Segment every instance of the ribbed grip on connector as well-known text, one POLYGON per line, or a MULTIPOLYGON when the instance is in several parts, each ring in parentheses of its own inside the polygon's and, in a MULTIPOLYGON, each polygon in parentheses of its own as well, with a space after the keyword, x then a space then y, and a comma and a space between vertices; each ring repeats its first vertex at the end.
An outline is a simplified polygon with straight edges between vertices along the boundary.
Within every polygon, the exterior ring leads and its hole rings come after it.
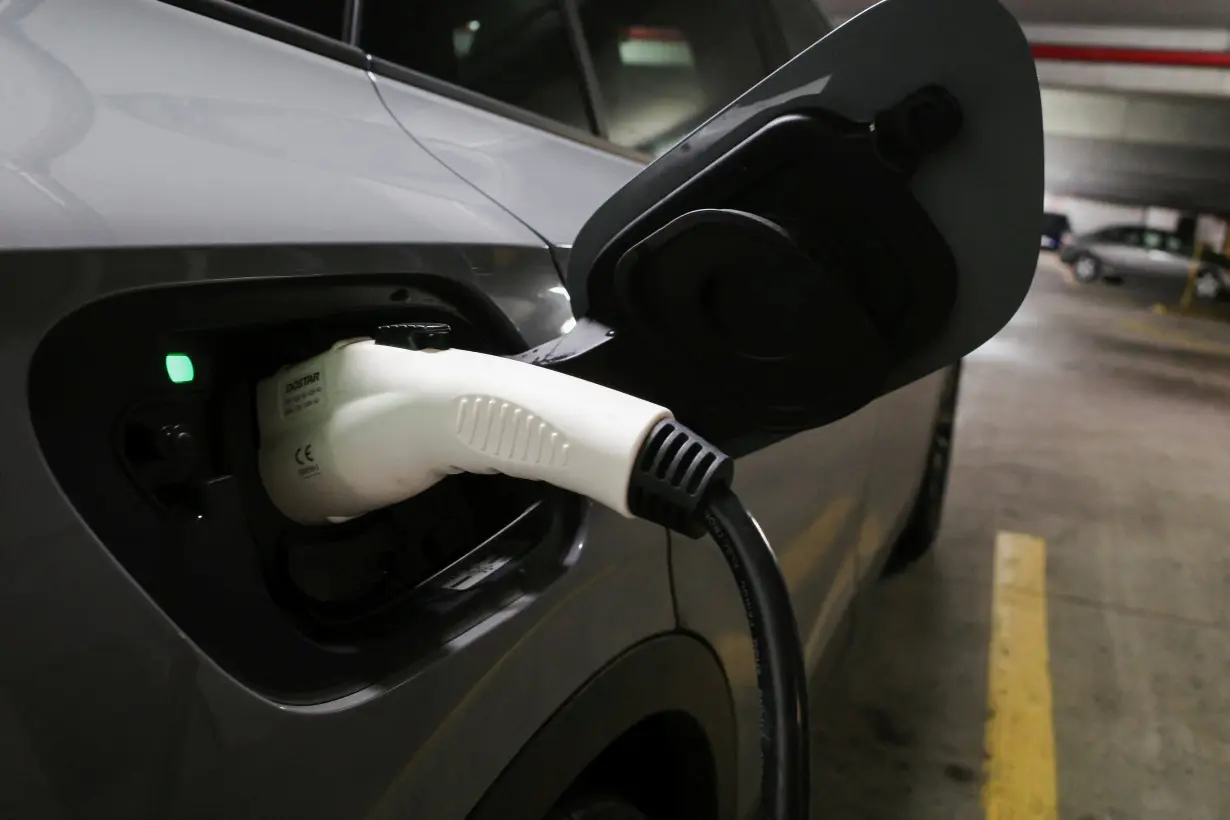
POLYGON ((647 437, 637 458, 636 465, 629 482, 628 508, 636 517, 662 525, 673 531, 695 538, 701 537, 707 531, 704 516, 705 500, 711 488, 718 485, 729 486, 733 478, 733 459, 674 419, 664 419, 658 423, 647 437))

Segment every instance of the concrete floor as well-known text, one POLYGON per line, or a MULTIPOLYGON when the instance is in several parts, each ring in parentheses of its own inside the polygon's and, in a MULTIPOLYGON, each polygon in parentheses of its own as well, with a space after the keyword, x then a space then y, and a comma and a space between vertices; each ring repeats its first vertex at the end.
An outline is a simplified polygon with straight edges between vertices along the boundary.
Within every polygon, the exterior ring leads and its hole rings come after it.
POLYGON ((1033 290, 1018 316, 1001 334, 967 359, 944 528, 934 553, 902 577, 882 583, 858 615, 858 628, 848 654, 815 706, 818 817, 854 820, 957 820, 981 818, 993 545, 1001 530, 1033 534, 1047 541, 1046 603, 1059 819, 1070 820, 1210 820, 1230 817, 1230 449, 1230 325, 1156 314, 1148 309, 1158 294, 1126 286, 1077 286, 1050 257, 1042 257, 1033 290))

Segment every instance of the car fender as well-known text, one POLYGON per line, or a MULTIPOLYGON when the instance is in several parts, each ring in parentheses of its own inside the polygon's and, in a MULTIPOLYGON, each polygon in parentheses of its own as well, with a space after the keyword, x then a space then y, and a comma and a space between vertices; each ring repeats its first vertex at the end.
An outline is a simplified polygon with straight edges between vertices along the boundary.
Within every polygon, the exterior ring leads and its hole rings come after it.
POLYGON ((731 692, 720 663, 709 646, 691 634, 671 633, 646 640, 617 657, 596 674, 556 711, 498 777, 469 816, 469 820, 540 820, 595 760, 621 736, 647 719, 666 713, 683 713, 702 729, 714 762, 716 819, 731 820, 736 817, 736 730, 731 692))

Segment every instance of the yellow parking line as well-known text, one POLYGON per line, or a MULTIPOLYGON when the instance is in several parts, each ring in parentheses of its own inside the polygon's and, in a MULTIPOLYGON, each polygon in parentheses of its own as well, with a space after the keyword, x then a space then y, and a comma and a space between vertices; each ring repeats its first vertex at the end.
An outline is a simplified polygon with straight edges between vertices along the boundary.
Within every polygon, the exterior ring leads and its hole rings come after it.
POLYGON ((988 692, 988 719, 985 738, 986 776, 982 797, 986 820, 1057 820, 1057 796, 1045 589, 1046 545, 1042 539, 1024 534, 1000 532, 996 538, 988 692))
POLYGON ((1181 333, 1154 327, 1142 321, 1132 320, 1126 320, 1122 323, 1123 327, 1160 343, 1196 352, 1200 352, 1223 356, 1230 356, 1230 345, 1221 344, 1214 342, 1192 339, 1181 333))

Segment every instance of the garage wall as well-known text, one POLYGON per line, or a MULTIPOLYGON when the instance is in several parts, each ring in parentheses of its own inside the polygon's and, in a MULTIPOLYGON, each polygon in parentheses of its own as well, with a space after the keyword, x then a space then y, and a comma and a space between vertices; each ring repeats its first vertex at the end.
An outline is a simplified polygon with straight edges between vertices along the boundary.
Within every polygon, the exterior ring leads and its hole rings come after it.
POLYGON ((1109 140, 1144 145, 1156 145, 1223 150, 1230 144, 1230 101, 1174 97, 1049 87, 1041 91, 1044 127, 1048 135, 1100 140, 1109 140))
POLYGON ((1177 229, 1181 213, 1177 210, 1158 207, 1149 207, 1145 209, 1143 222, 1146 226, 1163 230, 1173 231, 1177 229))
MULTIPOLYGON (((1074 233, 1086 233, 1114 224, 1141 224, 1164 230, 1176 230, 1181 214, 1179 210, 1169 208, 1133 206, 1057 194, 1048 192, 1044 199, 1044 210, 1068 215, 1074 233)), ((1214 248, 1224 248, 1230 238, 1227 222, 1219 217, 1208 215, 1201 215, 1197 218, 1196 239, 1214 248)))
POLYGON ((1148 208, 1122 205, 1059 195, 1047 194, 1044 201, 1044 211, 1067 214, 1074 233, 1087 233, 1112 224, 1140 224, 1145 222, 1148 208))

